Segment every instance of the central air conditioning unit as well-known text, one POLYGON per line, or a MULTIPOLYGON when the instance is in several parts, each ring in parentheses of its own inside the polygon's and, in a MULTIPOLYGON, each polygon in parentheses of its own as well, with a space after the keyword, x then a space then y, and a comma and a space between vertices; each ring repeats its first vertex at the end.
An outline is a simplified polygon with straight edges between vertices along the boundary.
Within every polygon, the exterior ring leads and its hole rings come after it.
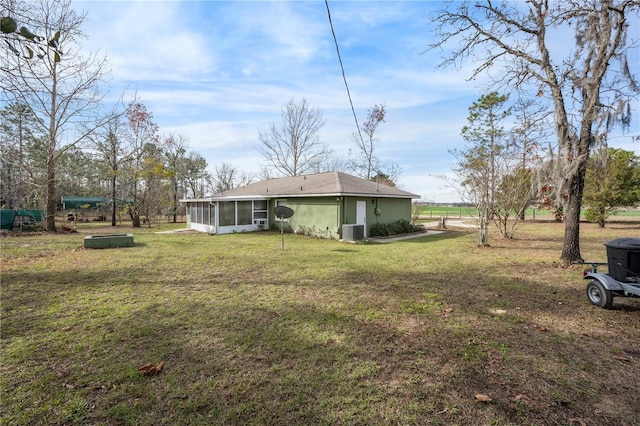
POLYGON ((364 225, 352 224, 342 224, 342 239, 346 241, 358 241, 364 239, 364 225))

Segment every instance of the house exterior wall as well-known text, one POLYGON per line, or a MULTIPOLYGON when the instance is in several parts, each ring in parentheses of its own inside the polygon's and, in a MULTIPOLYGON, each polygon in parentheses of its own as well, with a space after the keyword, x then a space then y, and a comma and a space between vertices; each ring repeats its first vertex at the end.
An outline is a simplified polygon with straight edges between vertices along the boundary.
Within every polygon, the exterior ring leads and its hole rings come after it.
POLYGON ((273 229, 279 229, 280 222, 273 214, 274 209, 278 203, 286 205, 294 211, 294 215, 290 218, 283 221, 285 231, 289 232, 293 232, 325 238, 338 239, 341 225, 340 220, 340 201, 335 197, 315 197, 313 198, 278 198, 271 200, 269 208, 269 213, 272 218, 271 222, 273 229))
POLYGON ((336 239, 341 238, 342 224, 355 224, 357 216, 357 204, 359 200, 366 204, 366 235, 370 235, 370 228, 377 223, 392 223, 402 219, 411 221, 411 199, 393 198, 359 197, 344 197, 329 196, 325 197, 309 197, 275 198, 268 200, 253 200, 253 223, 237 224, 230 226, 224 226, 221 221, 220 210, 223 204, 207 201, 187 202, 187 227, 198 231, 216 234, 224 234, 236 232, 251 232, 270 228, 276 230, 280 230, 280 221, 274 216, 274 209, 279 204, 286 205, 294 211, 294 215, 290 218, 283 221, 285 232, 294 232, 323 238, 336 239), (257 209, 257 203, 266 203, 267 211, 263 211, 264 205, 257 209))
POLYGON ((412 206, 411 199, 391 198, 359 197, 345 197, 343 221, 344 224, 356 224, 357 201, 366 201, 366 227, 367 225, 366 235, 370 235, 370 230, 373 225, 377 223, 393 223, 402 219, 407 220, 411 220, 411 210, 412 206))

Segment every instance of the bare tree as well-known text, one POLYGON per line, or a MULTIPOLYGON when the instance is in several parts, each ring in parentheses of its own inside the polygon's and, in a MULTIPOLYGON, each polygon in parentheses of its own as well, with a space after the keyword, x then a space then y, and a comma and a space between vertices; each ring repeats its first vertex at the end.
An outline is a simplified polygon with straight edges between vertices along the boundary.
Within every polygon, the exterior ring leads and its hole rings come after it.
POLYGON ((280 125, 272 124, 268 132, 259 131, 259 136, 261 143, 259 150, 269 165, 283 175, 288 176, 295 176, 307 173, 315 169, 317 165, 326 161, 330 153, 327 147, 320 142, 318 132, 324 124, 323 113, 320 108, 312 108, 305 98, 297 105, 294 100, 290 100, 281 110, 282 121, 280 125))
MULTIPOLYGON (((64 51, 64 61, 60 61, 60 56, 54 51, 44 50, 41 60, 27 60, 10 52, 3 52, 7 66, 0 77, 1 85, 11 99, 28 105, 36 115, 38 128, 46 135, 46 213, 45 230, 56 231, 55 218, 58 197, 56 193, 56 164, 59 157, 68 149, 77 145, 87 135, 83 132, 72 134, 69 129, 94 121, 95 111, 101 99, 97 92, 98 84, 106 72, 107 63, 105 58, 100 58, 96 55, 83 56, 82 47, 78 42, 83 35, 80 28, 86 16, 77 14, 71 6, 71 0, 42 0, 35 2, 14 2, 3 0, 2 7, 9 12, 30 19, 25 24, 48 40, 56 38, 59 42, 60 49, 64 51)), ((95 129, 90 127, 88 131, 95 129)))
POLYGON ((428 48, 447 48, 454 43, 458 44, 442 61, 441 66, 457 65, 470 57, 476 60, 471 79, 498 68, 501 76, 494 83, 509 86, 523 87, 530 85, 540 97, 548 96, 554 112, 555 126, 563 167, 561 188, 566 207, 564 243, 561 257, 565 263, 581 259, 579 241, 580 210, 583 196, 585 172, 590 151, 614 124, 628 125, 629 113, 628 104, 638 92, 638 87, 626 62, 628 16, 640 8, 640 3, 634 0, 569 0, 561 2, 550 2, 546 0, 530 0, 525 4, 518 2, 461 2, 454 8, 441 10, 432 17, 438 40, 428 48), (552 52, 549 40, 558 35, 554 31, 569 28, 575 32, 575 42, 566 57, 559 57, 552 52), (619 71, 611 65, 620 64, 619 71))
POLYGON ((128 165, 129 179, 130 184, 129 193, 130 197, 129 208, 129 213, 134 227, 140 227, 140 214, 143 209, 149 193, 149 188, 145 186, 145 182, 153 182, 150 175, 147 160, 151 158, 154 163, 153 155, 158 151, 158 126, 153 120, 153 114, 147 110, 142 102, 134 101, 129 104, 126 111, 129 127, 129 142, 132 152, 131 161, 128 165))
POLYGON ((192 198, 198 198, 204 196, 205 188, 211 184, 212 179, 210 173, 207 172, 207 160, 198 153, 191 152, 187 154, 184 160, 184 168, 183 166, 185 192, 190 192, 192 198))
POLYGON ((379 125, 384 121, 386 113, 384 104, 380 105, 375 104, 373 108, 369 109, 367 119, 362 125, 359 132, 354 133, 352 136, 357 148, 357 157, 352 160, 352 166, 355 171, 364 178, 369 180, 374 173, 378 172, 379 166, 379 160, 375 154, 375 150, 377 142, 376 133, 379 125), (363 132, 365 137, 361 136, 363 132))
POLYGON ((213 177, 213 185, 215 193, 220 193, 234 188, 236 179, 237 178, 238 170, 230 164, 225 162, 215 166, 215 171, 213 177))
POLYGON ((253 181, 253 180, 250 174, 240 172, 235 166, 225 162, 215 166, 215 171, 213 177, 213 189, 215 193, 227 191, 236 187, 247 185, 253 181))
POLYGON ((172 217, 173 223, 177 223, 177 216, 179 208, 179 204, 180 186, 183 181, 183 177, 185 173, 184 166, 184 160, 188 146, 188 142, 185 136, 179 135, 171 134, 160 139, 166 165, 166 174, 170 182, 171 202, 170 212, 172 217))
POLYGON ((128 139, 126 132, 128 128, 122 119, 122 114, 113 112, 105 125, 89 136, 93 146, 97 154, 97 159, 105 165, 110 188, 111 202, 111 226, 117 226, 116 218, 118 203, 118 183, 122 170, 124 164, 131 160, 133 152, 127 143, 128 139))

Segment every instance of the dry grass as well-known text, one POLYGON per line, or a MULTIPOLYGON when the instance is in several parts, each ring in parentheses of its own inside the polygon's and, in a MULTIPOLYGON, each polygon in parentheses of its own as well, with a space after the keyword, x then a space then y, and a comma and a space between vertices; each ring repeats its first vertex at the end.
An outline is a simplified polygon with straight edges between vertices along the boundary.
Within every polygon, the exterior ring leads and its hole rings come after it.
MULTIPOLYGON (((150 230, 135 231, 136 247, 113 250, 83 250, 81 234, 2 238, 2 424, 332 424, 640 425, 640 301, 617 299, 615 311, 593 308, 586 299, 580 268, 562 268, 558 262, 562 236, 561 223, 524 224, 514 240, 491 239, 489 248, 476 248, 473 237, 457 232, 387 244, 346 244, 287 234, 285 251, 280 251, 280 235, 268 233, 213 236, 198 234, 157 234, 150 230), (161 374, 142 377, 137 370, 142 364, 165 362, 161 374), (475 394, 487 395, 491 402, 476 402, 475 394)), ((585 223, 582 229, 582 253, 589 260, 605 259, 604 242, 614 238, 640 234, 638 223, 613 223, 603 230, 585 223)))

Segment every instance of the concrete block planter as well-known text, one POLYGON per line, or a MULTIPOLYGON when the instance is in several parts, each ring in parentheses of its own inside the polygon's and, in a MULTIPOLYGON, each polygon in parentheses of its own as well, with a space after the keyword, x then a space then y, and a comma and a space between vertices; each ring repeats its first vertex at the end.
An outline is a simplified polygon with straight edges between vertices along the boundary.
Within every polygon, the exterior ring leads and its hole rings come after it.
POLYGON ((84 238, 84 248, 107 248, 126 247, 130 247, 134 246, 133 234, 106 234, 104 235, 91 235, 84 238))

